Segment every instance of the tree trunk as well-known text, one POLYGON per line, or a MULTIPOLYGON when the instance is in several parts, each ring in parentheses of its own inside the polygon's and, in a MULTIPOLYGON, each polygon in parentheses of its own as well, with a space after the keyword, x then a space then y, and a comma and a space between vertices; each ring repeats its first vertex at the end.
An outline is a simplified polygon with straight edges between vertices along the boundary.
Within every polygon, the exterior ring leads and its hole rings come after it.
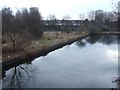
POLYGON ((10 37, 10 38, 12 42, 13 48, 13 53, 16 49, 15 38, 14 40, 11 34, 10 37))

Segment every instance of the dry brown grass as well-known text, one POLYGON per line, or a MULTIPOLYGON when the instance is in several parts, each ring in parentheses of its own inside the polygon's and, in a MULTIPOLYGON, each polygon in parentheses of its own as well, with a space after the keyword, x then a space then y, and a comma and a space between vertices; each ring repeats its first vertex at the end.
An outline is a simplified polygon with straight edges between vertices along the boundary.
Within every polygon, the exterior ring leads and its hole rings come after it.
POLYGON ((54 45, 59 43, 62 42, 67 41, 73 38, 75 38, 81 35, 82 35, 86 34, 82 32, 74 32, 70 33, 62 32, 44 32, 43 37, 39 38, 41 39, 35 40, 29 40, 21 39, 17 39, 16 46, 17 48, 15 53, 14 54, 16 55, 13 55, 12 50, 13 52, 12 42, 10 41, 5 42, 7 43, 2 44, 2 49, 3 61, 6 61, 8 59, 9 61, 9 58, 14 58, 12 57, 18 56, 23 54, 27 54, 32 53, 36 51, 41 49, 45 49, 49 47, 50 45, 54 45))

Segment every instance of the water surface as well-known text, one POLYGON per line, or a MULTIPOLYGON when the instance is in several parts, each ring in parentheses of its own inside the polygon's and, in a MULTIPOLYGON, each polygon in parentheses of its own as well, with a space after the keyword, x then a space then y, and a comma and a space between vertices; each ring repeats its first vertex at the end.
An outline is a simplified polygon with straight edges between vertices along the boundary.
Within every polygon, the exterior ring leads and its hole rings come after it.
POLYGON ((9 87, 17 87, 36 88, 113 88, 117 87, 117 84, 112 82, 118 77, 118 40, 117 36, 91 36, 73 43, 73 44, 65 46, 62 48, 54 51, 45 56, 42 56, 28 63, 25 63, 16 67, 14 67, 6 71, 5 76, 3 79, 3 86, 4 88, 9 87))

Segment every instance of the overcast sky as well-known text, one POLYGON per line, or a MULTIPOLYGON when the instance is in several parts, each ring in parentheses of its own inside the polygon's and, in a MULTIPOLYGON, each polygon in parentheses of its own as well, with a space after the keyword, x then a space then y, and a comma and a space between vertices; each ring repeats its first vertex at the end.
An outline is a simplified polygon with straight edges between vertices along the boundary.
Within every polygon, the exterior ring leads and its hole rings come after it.
POLYGON ((112 11, 112 5, 111 0, 0 0, 0 7, 11 7, 13 11, 17 11, 15 10, 23 8, 28 7, 26 8, 33 7, 38 7, 39 9, 39 10, 44 18, 45 20, 46 18, 49 14, 53 14, 59 19, 61 19, 63 16, 68 15, 72 18, 70 19, 78 19, 79 14, 82 13, 87 14, 89 11, 94 10, 101 9, 105 11, 112 11))

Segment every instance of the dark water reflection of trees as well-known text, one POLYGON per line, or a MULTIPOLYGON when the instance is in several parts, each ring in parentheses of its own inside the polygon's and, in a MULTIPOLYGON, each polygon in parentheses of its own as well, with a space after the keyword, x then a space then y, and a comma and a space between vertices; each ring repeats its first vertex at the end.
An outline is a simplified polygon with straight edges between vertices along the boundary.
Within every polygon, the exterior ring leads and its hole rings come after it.
POLYGON ((83 47, 86 46, 86 43, 92 44, 99 43, 106 45, 110 45, 116 43, 118 44, 120 40, 119 36, 117 35, 92 35, 94 36, 90 36, 85 39, 86 40, 80 40, 76 42, 78 43, 76 43, 79 47, 83 47))
POLYGON ((2 83, 3 85, 2 84, 3 88, 21 88, 26 87, 27 83, 32 81, 32 74, 35 73, 36 73, 36 68, 30 67, 28 66, 30 65, 24 65, 26 66, 22 65, 18 65, 20 66, 14 67, 7 72, 11 71, 9 72, 11 73, 7 73, 7 75, 4 71, 3 74, 4 76, 2 80, 4 82, 2 83))

